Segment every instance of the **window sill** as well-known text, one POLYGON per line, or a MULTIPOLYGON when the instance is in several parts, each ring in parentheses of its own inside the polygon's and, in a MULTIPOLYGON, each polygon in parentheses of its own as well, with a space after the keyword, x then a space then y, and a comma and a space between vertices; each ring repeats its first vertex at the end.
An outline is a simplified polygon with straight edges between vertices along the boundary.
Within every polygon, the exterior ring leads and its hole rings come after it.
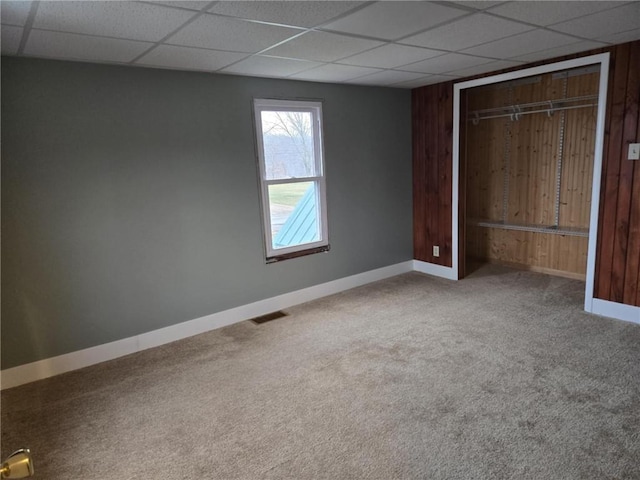
POLYGON ((330 245, 316 247, 298 251, 280 255, 273 256, 266 258, 266 263, 269 264, 279 262, 285 260, 291 259, 323 252, 328 252, 330 249, 330 245))

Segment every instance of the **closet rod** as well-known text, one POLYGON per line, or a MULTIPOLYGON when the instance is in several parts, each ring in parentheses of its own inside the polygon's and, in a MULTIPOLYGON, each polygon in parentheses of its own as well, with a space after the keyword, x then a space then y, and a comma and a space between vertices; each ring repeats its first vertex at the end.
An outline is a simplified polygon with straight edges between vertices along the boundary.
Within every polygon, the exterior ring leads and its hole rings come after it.
POLYGON ((513 111, 514 109, 518 109, 538 107, 546 107, 550 105, 557 105, 567 103, 574 103, 592 100, 598 100, 598 94, 594 94, 592 95, 580 96, 565 98, 552 99, 541 101, 497 107, 476 110, 469 113, 470 114, 481 114, 499 112, 507 110, 513 111))
POLYGON ((510 117, 513 119, 518 119, 519 116, 525 115, 545 112, 551 114, 557 111, 569 110, 583 108, 593 107, 598 105, 596 102, 591 104, 587 104, 571 106, 561 107, 556 107, 543 109, 524 111, 518 111, 516 110, 510 113, 500 114, 496 115, 480 116, 469 116, 468 120, 475 124, 477 124, 480 120, 497 118, 510 117))

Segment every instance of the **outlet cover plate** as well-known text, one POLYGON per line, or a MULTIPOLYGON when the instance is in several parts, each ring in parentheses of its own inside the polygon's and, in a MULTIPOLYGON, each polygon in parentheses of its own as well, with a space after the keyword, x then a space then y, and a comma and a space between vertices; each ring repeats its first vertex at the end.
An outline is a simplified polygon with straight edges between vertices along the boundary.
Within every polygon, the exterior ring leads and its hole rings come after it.
POLYGON ((630 145, 629 143, 628 159, 631 160, 640 160, 640 143, 631 143, 630 145))

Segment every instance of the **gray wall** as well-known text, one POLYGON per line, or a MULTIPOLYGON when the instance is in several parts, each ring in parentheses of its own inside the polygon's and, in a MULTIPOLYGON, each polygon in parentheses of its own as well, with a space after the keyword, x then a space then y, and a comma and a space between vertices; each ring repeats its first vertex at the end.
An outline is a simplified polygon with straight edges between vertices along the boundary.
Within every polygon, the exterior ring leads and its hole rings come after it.
POLYGON ((2 369, 135 335, 287 292, 412 259, 412 243, 410 91, 404 90, 336 85, 30 59, 2 58, 2 369), (330 252, 265 265, 251 110, 253 96, 323 99, 330 252))

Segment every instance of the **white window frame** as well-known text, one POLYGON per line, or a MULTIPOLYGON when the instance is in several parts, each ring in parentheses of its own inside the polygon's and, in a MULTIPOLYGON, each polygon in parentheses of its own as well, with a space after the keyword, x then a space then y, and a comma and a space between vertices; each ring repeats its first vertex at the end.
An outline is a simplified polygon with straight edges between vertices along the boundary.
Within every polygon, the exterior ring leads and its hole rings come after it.
POLYGON ((308 251, 312 253, 329 250, 328 236, 324 155, 322 109, 322 102, 257 98, 254 102, 254 117, 260 181, 261 201, 264 234, 263 236, 267 261, 276 261, 285 256, 308 251), (316 171, 316 176, 271 180, 267 180, 261 113, 264 111, 307 112, 311 113, 316 171), (316 205, 320 207, 318 231, 321 240, 283 248, 273 249, 272 232, 269 198, 269 185, 314 182, 316 186, 316 205))

